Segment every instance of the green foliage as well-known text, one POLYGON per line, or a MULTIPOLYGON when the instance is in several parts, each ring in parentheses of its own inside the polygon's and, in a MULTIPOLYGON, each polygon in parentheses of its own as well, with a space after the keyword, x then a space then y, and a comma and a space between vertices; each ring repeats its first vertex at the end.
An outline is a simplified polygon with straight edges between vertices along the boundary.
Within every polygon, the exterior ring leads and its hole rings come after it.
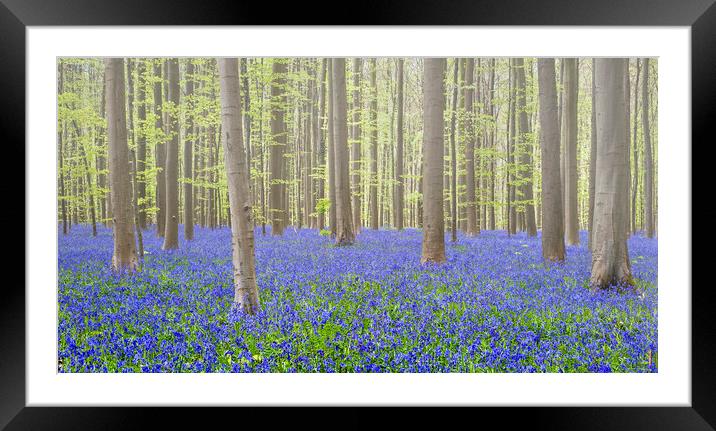
POLYGON ((328 211, 331 205, 330 199, 326 198, 321 198, 317 200, 317 201, 315 209, 318 214, 326 214, 328 211))

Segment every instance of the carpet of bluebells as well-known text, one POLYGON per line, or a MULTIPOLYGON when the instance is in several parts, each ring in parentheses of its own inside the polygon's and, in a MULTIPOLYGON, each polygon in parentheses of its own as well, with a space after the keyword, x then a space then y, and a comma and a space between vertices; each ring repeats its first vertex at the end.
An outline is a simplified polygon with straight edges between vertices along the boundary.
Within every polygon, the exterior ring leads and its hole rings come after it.
POLYGON ((193 242, 180 238, 181 250, 165 252, 153 231, 144 231, 146 252, 143 271, 133 275, 116 275, 111 272, 112 231, 101 227, 98 238, 92 238, 90 227, 74 226, 68 236, 59 235, 58 364, 59 372, 656 372, 658 363, 657 336, 657 240, 634 235, 628 242, 637 289, 593 292, 587 288, 591 258, 586 246, 586 232, 581 233, 581 246, 567 246, 567 263, 546 265, 542 262, 540 238, 529 238, 523 233, 509 238, 504 231, 483 232, 476 238, 459 237, 456 243, 447 242, 447 265, 420 265, 421 232, 417 229, 362 231, 355 246, 335 247, 330 239, 312 230, 287 230, 282 238, 256 233, 256 255, 261 311, 253 317, 232 311, 233 288, 229 229, 197 229, 193 242))

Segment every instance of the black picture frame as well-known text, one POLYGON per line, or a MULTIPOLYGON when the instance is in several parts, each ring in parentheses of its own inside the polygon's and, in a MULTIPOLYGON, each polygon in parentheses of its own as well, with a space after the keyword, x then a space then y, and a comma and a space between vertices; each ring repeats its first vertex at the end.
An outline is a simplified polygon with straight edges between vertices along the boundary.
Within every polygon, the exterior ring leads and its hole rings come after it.
MULTIPOLYGON (((25 159, 25 55, 27 26, 152 25, 432 25, 691 26, 692 118, 692 149, 713 147, 711 125, 716 117, 716 7, 713 0, 504 0, 500 1, 374 0, 349 3, 321 0, 280 4, 257 1, 203 0, 199 2, 173 0, 0 0, 0 135, 6 160, 25 175, 25 165, 16 162, 25 159)), ((716 428, 716 319, 712 318, 713 290, 711 283, 693 283, 692 288, 692 407, 572 407, 538 408, 527 407, 465 409, 448 412, 414 408, 397 412, 402 424, 433 418, 445 423, 460 419, 476 426, 498 423, 500 428, 544 429, 615 430, 706 430, 716 428)), ((249 415, 234 408, 215 409, 145 408, 91 408, 25 407, 25 275, 16 270, 15 280, 7 274, 0 293, 0 426, 9 430, 40 429, 145 429, 151 422, 162 423, 163 430, 172 426, 209 428, 213 422, 226 422, 227 426, 245 426, 245 417, 251 416, 273 427, 279 422, 295 424, 332 424, 321 412, 294 409, 282 415, 265 415, 266 409, 249 415)), ((377 411, 347 407, 328 411, 343 424, 378 424, 377 411)), ((16 186, 5 188, 6 196, 19 207, 19 202, 25 202, 25 190, 16 186)), ((2 214, 4 226, 18 226, 17 211, 6 211, 2 214)), ((12 228, 18 238, 9 239, 13 254, 19 257, 20 229, 12 228)), ((692 188, 704 187, 704 181, 692 180, 692 188)), ((693 172, 708 172, 708 168, 699 169, 693 164, 693 172)), ((705 165, 711 158, 701 157, 696 160, 705 165)), ((707 259, 692 251, 692 259, 707 259)), ((22 219, 23 232, 30 228, 22 219)), ((697 267, 710 267, 703 261, 697 267)), ((715 215, 709 209, 704 215, 715 215)))

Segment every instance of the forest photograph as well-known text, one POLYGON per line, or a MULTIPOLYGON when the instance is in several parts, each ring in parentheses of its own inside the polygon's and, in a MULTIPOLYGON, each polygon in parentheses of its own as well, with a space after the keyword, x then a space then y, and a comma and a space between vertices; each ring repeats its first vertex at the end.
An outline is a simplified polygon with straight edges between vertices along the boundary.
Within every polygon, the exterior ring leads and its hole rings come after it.
POLYGON ((439 57, 57 57, 57 373, 658 373, 658 100, 659 62, 657 58, 439 57))

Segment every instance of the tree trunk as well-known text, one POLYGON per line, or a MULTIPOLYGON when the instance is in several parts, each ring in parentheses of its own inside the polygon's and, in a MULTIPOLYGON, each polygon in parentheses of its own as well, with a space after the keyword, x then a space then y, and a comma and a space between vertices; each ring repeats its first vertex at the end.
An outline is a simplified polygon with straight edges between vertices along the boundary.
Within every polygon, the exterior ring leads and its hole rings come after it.
POLYGON ((312 209, 315 205, 312 179, 313 163, 315 141, 313 123, 313 118, 315 114, 314 105, 315 81, 311 80, 307 85, 307 96, 304 107, 306 114, 304 123, 305 135, 304 162, 304 181, 303 185, 304 193, 304 209, 305 223, 307 228, 313 228, 313 222, 312 209))
POLYGON ((450 124, 450 143, 451 165, 451 242, 457 242, 457 224, 459 217, 457 206, 457 178, 458 174, 457 169, 457 151, 455 135, 457 111, 458 83, 459 59, 455 58, 453 72, 453 87, 451 103, 450 124))
POLYGON ((187 59, 185 93, 187 98, 186 123, 186 130, 184 143, 183 164, 184 183, 183 187, 184 191, 184 221, 184 233, 186 241, 194 239, 194 229, 193 176, 193 150, 195 138, 195 134, 193 120, 193 108, 194 104, 193 100, 194 86, 194 67, 192 59, 187 59))
POLYGON ((284 213, 283 196, 285 187, 284 168, 284 155, 287 142, 287 134, 284 116, 286 101, 286 83, 287 65, 284 59, 275 59, 272 66, 273 78, 271 88, 271 130, 272 138, 270 150, 270 189, 269 193, 270 213, 272 224, 272 236, 278 236, 282 235, 285 227, 284 222, 284 213))
POLYGON ((132 167, 131 171, 132 191, 133 213, 134 217, 135 231, 137 235, 137 240, 139 264, 139 269, 142 269, 144 258, 144 248, 142 231, 139 227, 139 208, 137 192, 137 160, 135 151, 131 149, 132 167))
POLYGON ((84 144, 80 139, 82 135, 81 129, 73 119, 72 123, 75 130, 75 139, 80 152, 80 158, 82 159, 87 187, 87 192, 89 204, 90 220, 92 227, 92 236, 97 237, 95 203, 94 196, 95 192, 91 176, 89 162, 87 158, 87 152, 85 151, 84 144))
POLYGON ((220 81, 222 132, 222 138, 229 195, 229 204, 231 217, 232 245, 232 260, 234 275, 234 302, 237 308, 245 313, 254 314, 260 309, 259 296, 256 280, 253 226, 249 176, 242 134, 238 68, 237 59, 219 58, 218 63, 220 81))
POLYGON ((421 263, 430 262, 441 264, 446 261, 445 249, 443 201, 443 180, 442 176, 444 144, 443 128, 444 102, 445 104, 443 74, 446 62, 445 58, 424 58, 423 92, 423 152, 424 156, 423 167, 424 218, 423 223, 423 237, 421 263))
POLYGON ((131 273, 137 269, 138 261, 135 245, 130 182, 126 119, 125 96, 124 61, 121 57, 104 59, 106 83, 106 108, 108 127, 110 186, 113 210, 113 233, 114 245, 112 261, 113 269, 120 272, 126 271, 131 273))
POLYGON ((595 180, 595 200, 594 229, 590 285, 594 288, 604 288, 617 284, 633 284, 627 244, 626 227, 628 223, 626 187, 626 161, 624 76, 625 70, 624 59, 607 59, 597 58, 596 65, 597 155, 595 180))
POLYGON ((328 83, 327 87, 328 89, 328 128, 327 132, 328 138, 328 154, 327 158, 328 162, 328 186, 330 206, 329 207, 329 222, 331 234, 334 238, 337 232, 336 197, 336 189, 337 185, 336 176, 335 144, 334 115, 335 108, 333 75, 332 70, 333 60, 329 59, 327 63, 328 83))
POLYGON ((594 213, 595 189, 596 158, 597 144, 596 117, 596 82, 595 78, 596 64, 596 59, 592 59, 592 81, 591 122, 591 140, 590 155, 589 186, 589 194, 588 239, 588 248, 592 251, 593 235, 593 217, 594 213))
POLYGON ((146 213, 146 182, 145 178, 146 164, 146 102, 146 64, 145 60, 138 60, 137 110, 138 114, 139 130, 137 134, 137 150, 135 154, 137 161, 136 172, 137 182, 135 191, 137 196, 138 225, 140 230, 147 228, 146 213))
MULTIPOLYGON (((489 89, 489 96, 488 100, 489 106, 489 115, 493 122, 490 126, 489 133, 489 147, 493 152, 497 151, 495 139, 496 131, 496 120, 494 103, 495 81, 495 65, 496 61, 493 57, 490 62, 489 89)), ((490 156, 490 186, 489 229, 494 231, 496 228, 496 221, 495 206, 496 202, 495 198, 496 192, 496 166, 495 157, 494 154, 490 156)))
MULTIPOLYGON (((250 95, 248 73, 248 58, 240 58, 240 68, 243 104, 242 111, 244 138, 244 144, 246 152, 246 157, 247 171, 249 182, 251 181, 252 157, 251 134, 251 114, 250 95)), ((251 201, 253 207, 255 204, 255 199, 253 195, 253 189, 249 188, 252 195, 251 201)))
POLYGON ((216 226, 215 207, 215 169, 214 146, 215 133, 214 126, 210 125, 208 128, 207 133, 206 147, 208 154, 207 167, 207 171, 206 175, 209 186, 206 191, 207 195, 207 224, 212 231, 216 226))
POLYGON ((520 177, 522 197, 524 201, 523 209, 524 219, 524 226, 529 236, 536 236, 537 232, 536 225, 533 198, 532 169, 532 152, 531 131, 529 127, 526 104, 526 89, 524 65, 524 59, 518 57, 515 62, 518 85, 517 94, 517 110, 519 113, 519 129, 518 140, 520 144, 520 169, 521 173, 520 177))
POLYGON ((362 139, 361 130, 361 109, 360 90, 362 67, 362 63, 360 58, 353 58, 353 65, 353 127, 352 160, 352 194, 353 224, 356 235, 360 230, 362 225, 361 220, 361 171, 362 167, 361 150, 362 139))
POLYGON ((476 204, 475 175, 475 143, 477 138, 475 132, 473 106, 473 100, 475 92, 475 83, 473 82, 475 61, 473 57, 465 60, 465 88, 464 93, 465 115, 465 125, 464 129, 465 137, 466 189, 466 197, 467 227, 466 232, 468 236, 474 236, 480 232, 477 217, 479 209, 476 204))
POLYGON ((404 59, 399 57, 397 69, 397 116, 396 137, 395 176, 396 183, 395 188, 395 199, 394 197, 395 206, 394 210, 395 216, 395 226, 397 230, 402 230, 404 226, 404 181, 403 174, 404 168, 403 164, 404 150, 404 135, 403 137, 404 109, 404 59))
POLYGON ((638 97, 640 73, 640 63, 637 59, 636 64, 636 82, 634 88, 634 104, 633 127, 633 148, 635 172, 633 176, 633 183, 631 199, 632 199, 631 211, 631 217, 632 233, 636 233, 637 229, 636 217, 637 211, 637 196, 639 181, 639 174, 638 169, 639 163, 637 142, 638 108, 638 97))
MULTIPOLYGON (((64 162, 63 145, 63 128, 62 123, 58 120, 57 127, 58 153, 59 188, 61 213, 63 229, 63 233, 65 236, 68 232, 68 223, 65 184, 64 162)), ((64 68, 62 62, 58 58, 58 96, 64 93, 64 68)))
POLYGON ((543 58, 538 58, 540 136, 541 148, 542 196, 542 256, 547 261, 564 261, 565 257, 564 230, 562 224, 562 212, 560 170, 560 138, 557 117, 557 105, 555 67, 555 59, 543 58))
POLYGON ((371 90, 370 109, 370 150, 371 154, 370 161, 370 177, 369 181, 370 187, 369 193, 370 217, 370 225, 371 229, 379 229, 378 206, 378 176, 377 172, 378 162, 378 142, 377 113, 378 107, 377 100, 378 94, 376 74, 377 62, 373 57, 370 62, 370 86, 371 90))
MULTIPOLYGON (((326 155, 327 152, 325 136, 323 130, 324 120, 326 116, 326 81, 327 59, 323 58, 321 62, 321 66, 320 77, 318 86, 319 92, 319 114, 317 117, 315 126, 319 141, 318 160, 317 165, 322 168, 322 173, 325 179, 326 155)), ((319 199, 325 199, 325 180, 319 177, 318 184, 318 193, 319 199)), ((318 215, 318 229, 322 231, 325 226, 325 212, 321 211, 318 215)))
POLYGON ((643 65, 642 96, 642 111, 644 154, 644 212, 646 236, 650 239, 654 237, 653 195, 654 190, 653 179, 653 165, 649 116, 649 58, 643 58, 643 65))
POLYGON ((514 64, 514 60, 510 60, 510 83, 511 81, 509 101, 510 109, 508 126, 507 175, 507 195, 508 235, 516 234, 517 228, 517 215, 515 201, 515 187, 514 183, 515 177, 515 152, 516 120, 516 77, 514 64))
POLYGON ((166 209, 164 242, 162 246, 162 250, 179 249, 178 236, 178 156, 179 126, 178 110, 180 101, 179 75, 178 58, 167 59, 168 77, 168 98, 171 108, 167 115, 169 139, 167 146, 166 157, 166 209))
POLYGON ((333 183, 336 187, 336 244, 340 246, 345 245, 351 245, 355 239, 355 234, 353 228, 350 188, 350 181, 348 151, 347 101, 345 70, 345 58, 335 58, 331 60, 332 66, 333 97, 332 101, 333 109, 333 115, 335 163, 335 169, 336 177, 333 183))
POLYGON ((579 245, 579 239, 578 203, 577 153, 578 128, 577 119, 578 87, 578 64, 576 58, 563 58, 564 68, 564 91, 562 111, 561 132, 564 151, 564 162, 565 170, 564 174, 565 198, 564 209, 565 237, 568 245, 579 245))
POLYGON ((164 113, 162 92, 163 86, 162 65, 160 60, 154 66, 155 81, 153 90, 154 94, 155 112, 155 124, 156 132, 159 136, 155 148, 155 156, 157 172, 156 179, 156 202, 158 209, 156 214, 157 220, 157 235, 163 237, 165 232, 166 204, 166 180, 165 175, 166 153, 163 114, 164 113))
MULTIPOLYGON (((625 129, 626 133, 627 150, 626 153, 627 179, 626 190, 627 214, 628 218, 631 213, 630 205, 631 183, 631 174, 630 157, 632 142, 631 144, 630 123, 631 116, 630 103, 631 86, 630 77, 630 61, 628 58, 625 63, 625 72, 624 77, 625 81, 624 85, 625 89, 624 93, 625 97, 626 125, 625 129)), ((627 239, 631 233, 630 223, 627 223, 626 230, 627 228, 627 239)))

